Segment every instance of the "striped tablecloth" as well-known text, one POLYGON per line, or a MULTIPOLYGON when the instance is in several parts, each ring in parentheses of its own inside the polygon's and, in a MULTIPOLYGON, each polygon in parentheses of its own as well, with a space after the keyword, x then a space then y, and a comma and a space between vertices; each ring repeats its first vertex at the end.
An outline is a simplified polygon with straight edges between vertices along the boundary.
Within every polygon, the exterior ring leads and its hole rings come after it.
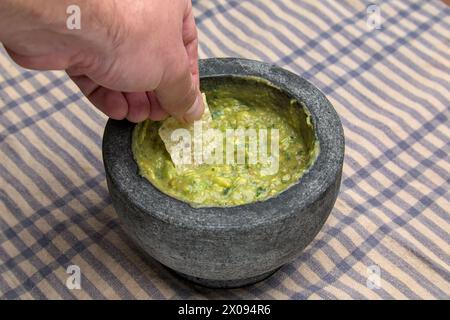
POLYGON ((321 232, 300 257, 264 282, 240 289, 214 290, 195 287, 175 277, 155 261, 147 261, 126 236, 114 210, 107 190, 101 155, 101 140, 106 118, 92 107, 63 72, 37 72, 24 70, 12 63, 3 50, 0 54, 0 297, 6 299, 64 298, 131 299, 227 298, 232 299, 317 299, 360 298, 365 299, 450 298, 450 162, 450 8, 438 0, 408 0, 372 1, 378 7, 369 7, 370 2, 354 0, 339 1, 261 0, 199 0, 194 2, 200 38, 200 57, 237 56, 275 63, 308 79, 324 91, 342 119, 346 137, 346 151, 342 187, 334 209, 321 232), (81 272, 81 289, 68 289, 66 268, 77 265, 81 272))

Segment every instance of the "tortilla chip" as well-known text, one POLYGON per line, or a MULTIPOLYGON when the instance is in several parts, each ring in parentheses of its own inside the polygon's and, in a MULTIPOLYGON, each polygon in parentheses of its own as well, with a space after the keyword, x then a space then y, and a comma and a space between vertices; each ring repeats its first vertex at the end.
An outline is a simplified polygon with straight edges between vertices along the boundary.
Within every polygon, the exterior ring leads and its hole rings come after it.
POLYGON ((187 124, 181 123, 172 117, 167 118, 162 124, 159 129, 159 134, 178 172, 179 171, 183 171, 201 164, 205 162, 203 158, 203 146, 208 143, 208 139, 203 139, 203 133, 206 133, 208 129, 212 128, 212 117, 206 99, 206 95, 202 92, 203 101, 205 109, 201 118, 193 123, 187 124))

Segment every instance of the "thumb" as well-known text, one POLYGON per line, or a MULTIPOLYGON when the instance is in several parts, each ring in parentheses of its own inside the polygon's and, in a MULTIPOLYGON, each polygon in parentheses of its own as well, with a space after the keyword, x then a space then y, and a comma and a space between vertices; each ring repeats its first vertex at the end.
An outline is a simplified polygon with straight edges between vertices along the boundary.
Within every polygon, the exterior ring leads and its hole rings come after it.
POLYGON ((159 85, 155 90, 156 96, 162 108, 181 122, 192 122, 201 118, 204 110, 204 107, 199 88, 198 77, 194 77, 191 72, 190 63, 184 46, 172 54, 171 58, 167 60, 167 64, 163 76, 159 85))

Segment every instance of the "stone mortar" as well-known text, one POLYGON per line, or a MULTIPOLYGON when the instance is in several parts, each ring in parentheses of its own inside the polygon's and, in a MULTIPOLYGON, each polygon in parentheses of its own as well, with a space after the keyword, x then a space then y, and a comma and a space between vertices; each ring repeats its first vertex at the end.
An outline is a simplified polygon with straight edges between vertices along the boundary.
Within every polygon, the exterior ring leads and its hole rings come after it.
POLYGON ((227 208, 212 207, 196 209, 157 190, 150 182, 138 175, 138 169, 131 152, 131 135, 135 124, 125 121, 108 120, 103 139, 103 157, 109 191, 115 208, 129 236, 148 254, 183 277, 204 286, 220 288, 236 287, 250 284, 266 278, 282 266, 296 258, 313 239, 324 224, 332 209, 339 191, 344 155, 344 140, 343 129, 337 113, 321 91, 301 77, 274 65, 237 58, 214 58, 200 61, 200 78, 231 75, 260 77, 269 81, 306 105, 311 114, 316 136, 320 144, 320 152, 315 162, 296 184, 277 196, 264 201, 227 208))

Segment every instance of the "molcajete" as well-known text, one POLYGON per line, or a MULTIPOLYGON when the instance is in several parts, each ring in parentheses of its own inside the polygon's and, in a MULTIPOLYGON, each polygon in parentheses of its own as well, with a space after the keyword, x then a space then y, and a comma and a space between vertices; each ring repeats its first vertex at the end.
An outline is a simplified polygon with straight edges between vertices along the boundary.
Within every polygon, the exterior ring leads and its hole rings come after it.
POLYGON ((103 156, 108 186, 114 206, 129 236, 149 255, 187 279, 208 287, 236 287, 260 281, 300 255, 301 251, 309 244, 324 224, 334 205, 340 185, 344 154, 344 137, 341 123, 333 107, 320 90, 304 79, 277 66, 250 60, 232 58, 214 59, 199 60, 201 81, 213 78, 226 81, 227 77, 255 77, 264 79, 283 91, 306 108, 314 130, 315 139, 320 147, 314 161, 297 182, 279 194, 261 201, 229 207, 207 207, 195 208, 162 192, 146 179, 140 176, 132 152, 132 134, 135 124, 125 121, 109 120, 106 126, 103 141, 103 156))

